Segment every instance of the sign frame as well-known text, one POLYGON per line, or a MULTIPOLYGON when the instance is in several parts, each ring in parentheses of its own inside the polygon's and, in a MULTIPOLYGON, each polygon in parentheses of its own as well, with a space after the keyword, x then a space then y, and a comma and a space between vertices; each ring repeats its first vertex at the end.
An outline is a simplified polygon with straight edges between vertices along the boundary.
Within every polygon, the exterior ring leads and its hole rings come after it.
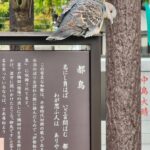
POLYGON ((12 32, 3 32, 1 33, 0 34, 0 44, 3 45, 12 45, 16 44, 21 45, 21 44, 26 45, 32 44, 33 45, 89 45, 90 47, 90 56, 89 60, 90 68, 90 73, 89 71, 90 79, 89 83, 90 85, 90 150, 101 150, 101 120, 100 122, 101 116, 101 107, 100 109, 101 103, 101 96, 100 92, 101 84, 100 80, 101 76, 100 69, 100 58, 102 46, 102 37, 98 36, 98 37, 85 38, 77 37, 71 37, 61 41, 52 41, 50 42, 45 40, 47 36, 48 36, 52 33, 45 33, 25 32, 18 32, 20 33, 12 32))

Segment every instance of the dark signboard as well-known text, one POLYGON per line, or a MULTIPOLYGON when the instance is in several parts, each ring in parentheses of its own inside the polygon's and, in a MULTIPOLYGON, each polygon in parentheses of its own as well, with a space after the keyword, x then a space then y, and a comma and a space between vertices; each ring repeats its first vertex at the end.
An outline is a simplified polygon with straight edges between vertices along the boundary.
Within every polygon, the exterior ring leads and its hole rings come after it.
POLYGON ((0 53, 0 150, 90 150, 90 110, 89 65, 89 51, 74 51, 70 52, 66 51, 50 51, 16 52, 4 51, 0 53))

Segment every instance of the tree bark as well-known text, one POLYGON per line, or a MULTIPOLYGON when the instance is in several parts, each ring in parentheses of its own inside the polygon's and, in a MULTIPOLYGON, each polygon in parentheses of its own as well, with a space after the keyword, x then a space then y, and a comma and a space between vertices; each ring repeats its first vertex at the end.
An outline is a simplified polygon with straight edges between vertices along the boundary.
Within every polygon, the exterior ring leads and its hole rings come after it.
POLYGON ((140 22, 141 16, 141 0, 108 0, 116 6, 117 12, 117 16, 115 20, 113 25, 108 24, 107 31, 107 61, 106 65, 107 71, 107 86, 106 91, 107 95, 106 102, 107 107, 106 124, 106 138, 107 150, 141 150, 141 105, 140 82, 140 62, 141 56, 140 58, 141 44, 140 46, 141 40, 140 22))
MULTIPOLYGON (((34 31, 34 13, 33 0, 10 0, 10 30, 14 32, 14 31, 17 32, 27 32, 34 31)), ((10 46, 11 50, 34 50, 33 45, 12 45, 10 46)))

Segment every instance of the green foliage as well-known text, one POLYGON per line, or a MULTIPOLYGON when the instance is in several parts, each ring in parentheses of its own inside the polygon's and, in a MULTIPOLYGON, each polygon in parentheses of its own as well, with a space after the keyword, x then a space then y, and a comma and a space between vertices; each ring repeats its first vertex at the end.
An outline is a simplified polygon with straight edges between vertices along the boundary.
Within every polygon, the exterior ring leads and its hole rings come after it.
POLYGON ((0 6, 0 30, 2 31, 5 30, 3 31, 8 30, 9 26, 9 20, 8 22, 9 16, 9 2, 7 1, 6 1, 2 3, 1 1, 0 6))
POLYGON ((62 12, 62 7, 67 4, 68 0, 36 0, 34 4, 35 20, 35 30, 40 30, 38 29, 42 28, 47 31, 53 31, 54 29, 54 21, 53 16, 55 15, 60 16, 60 15, 62 12))
MULTIPOLYGON (((34 25, 35 31, 50 31, 54 30, 54 21, 53 16, 55 15, 59 16, 62 12, 62 8, 66 5, 69 0, 34 0, 34 25)), ((0 0, 0 31, 8 31, 9 29, 9 0, 0 0)))
POLYGON ((150 0, 145 0, 146 3, 150 3, 150 0))
POLYGON ((53 29, 53 22, 51 17, 47 15, 45 15, 41 13, 39 13, 39 14, 35 16, 34 25, 34 30, 37 31, 52 31, 53 29))
POLYGON ((68 0, 52 0, 52 4, 54 7, 54 12, 59 16, 62 12, 62 7, 67 4, 68 0))
POLYGON ((0 17, 9 17, 9 2, 3 2, 5 3, 0 3, 0 17))
POLYGON ((50 8, 46 2, 48 0, 36 0, 34 3, 34 25, 35 31, 52 31, 53 29, 53 23, 52 18, 50 12, 50 8))

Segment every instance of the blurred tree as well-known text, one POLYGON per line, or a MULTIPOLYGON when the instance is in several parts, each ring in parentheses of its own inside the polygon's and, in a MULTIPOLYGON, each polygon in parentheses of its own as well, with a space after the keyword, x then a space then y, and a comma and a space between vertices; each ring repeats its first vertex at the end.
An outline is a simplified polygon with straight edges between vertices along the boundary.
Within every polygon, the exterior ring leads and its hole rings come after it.
MULTIPOLYGON (((34 3, 34 31, 51 31, 55 30, 55 25, 54 27, 57 18, 61 13, 64 7, 68 2, 70 0, 35 0, 34 3)), ((6 0, 2 0, 4 1, 0 1, 0 31, 8 31, 9 29, 9 2, 13 1, 6 0)), ((10 14, 11 16, 11 13, 10 14)))
MULTIPOLYGON (((33 23, 34 21, 33 0, 10 0, 10 30, 14 32, 29 32, 34 30, 34 23, 33 23)), ((33 50, 33 46, 31 45, 23 45, 19 46, 17 45, 11 45, 11 50, 33 50)))
POLYGON ((107 81, 107 91, 106 89, 107 97, 106 102, 107 106, 106 121, 107 129, 106 133, 106 137, 107 150, 141 150, 141 101, 140 78, 140 65, 141 55, 140 57, 141 49, 141 30, 140 26, 141 14, 141 0, 108 0, 116 6, 117 10, 117 17, 113 25, 108 25, 106 34, 107 36, 107 81))

